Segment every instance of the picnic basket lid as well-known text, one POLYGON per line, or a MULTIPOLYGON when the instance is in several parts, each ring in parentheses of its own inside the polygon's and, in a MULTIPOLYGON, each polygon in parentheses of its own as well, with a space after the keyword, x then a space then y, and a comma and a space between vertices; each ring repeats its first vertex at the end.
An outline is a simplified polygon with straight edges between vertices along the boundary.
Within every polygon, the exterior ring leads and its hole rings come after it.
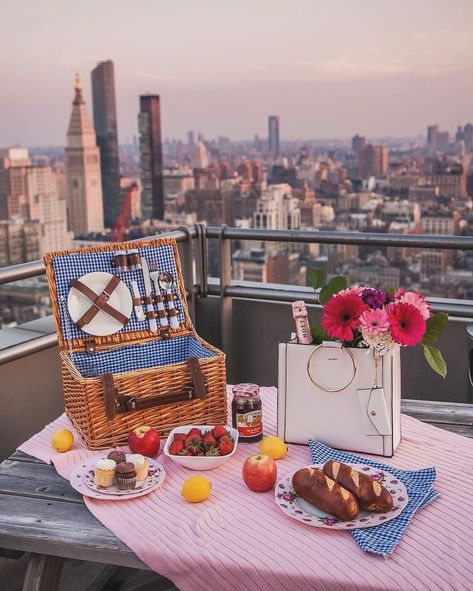
MULTIPOLYGON (((189 334, 194 332, 188 312, 186 296, 179 256, 175 239, 171 238, 157 238, 123 243, 108 243, 103 245, 48 253, 44 256, 44 260, 49 287, 52 310, 60 349, 72 351, 99 350, 136 342, 140 342, 189 334), (104 336, 95 336, 88 334, 76 326, 69 314, 68 301, 71 280, 78 279, 89 273, 100 271, 118 275, 129 290, 132 280, 137 281, 140 295, 145 297, 145 290, 142 270, 128 270, 122 273, 115 268, 115 256, 118 251, 128 252, 137 249, 140 256, 146 258, 149 266, 160 271, 168 271, 174 279, 174 284, 172 289, 174 305, 178 312, 177 316, 179 327, 175 329, 158 329, 157 333, 150 332, 148 320, 139 321, 133 308, 129 321, 117 332, 104 336)), ((154 285, 152 281, 153 294, 154 285)))

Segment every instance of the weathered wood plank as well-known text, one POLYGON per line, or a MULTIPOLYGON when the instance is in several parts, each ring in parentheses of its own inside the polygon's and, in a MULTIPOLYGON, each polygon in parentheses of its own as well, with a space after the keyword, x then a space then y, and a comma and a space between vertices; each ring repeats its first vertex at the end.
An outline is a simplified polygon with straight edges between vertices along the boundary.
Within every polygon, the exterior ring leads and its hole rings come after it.
POLYGON ((20 451, 16 451, 7 459, 12 460, 19 461, 23 461, 33 463, 37 463, 44 464, 44 462, 43 461, 20 451))
POLYGON ((0 464, 0 492, 7 494, 16 494, 24 496, 32 496, 49 500, 62 500, 68 502, 79 503, 83 503, 83 496, 71 487, 69 481, 59 476, 55 470, 54 466, 42 463, 32 463, 21 461, 6 460, 4 463, 0 464))
POLYGON ((63 559, 55 556, 49 556, 38 554, 32 554, 30 557, 23 587, 23 591, 56 591, 58 588, 63 563, 63 559))
POLYGON ((142 569, 147 569, 146 565, 91 514, 83 503, 67 503, 63 501, 47 500, 29 497, 0 494, 0 547, 64 557, 142 569))
POLYGON ((472 404, 414 400, 402 400, 402 412, 411 415, 415 414, 420 419, 426 422, 443 422, 453 424, 461 424, 473 427, 473 406, 472 404))

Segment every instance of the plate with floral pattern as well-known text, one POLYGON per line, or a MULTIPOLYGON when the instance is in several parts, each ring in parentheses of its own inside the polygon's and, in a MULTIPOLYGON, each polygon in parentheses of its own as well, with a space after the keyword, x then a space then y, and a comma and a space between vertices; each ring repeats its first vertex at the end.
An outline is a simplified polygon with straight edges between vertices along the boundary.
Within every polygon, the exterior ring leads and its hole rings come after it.
POLYGON ((70 476, 70 482, 74 489, 86 496, 104 500, 118 500, 134 498, 147 494, 160 486, 164 482, 166 474, 164 468, 161 463, 151 458, 147 458, 149 465, 148 475, 146 479, 137 482, 135 488, 131 490, 121 490, 115 485, 106 488, 95 485, 94 469, 97 461, 100 458, 96 457, 76 465, 70 476))
MULTIPOLYGON (((344 521, 319 509, 296 494, 292 485, 292 477, 296 470, 279 480, 275 488, 275 501, 282 511, 287 515, 310 526, 317 527, 346 530, 372 527, 389 521, 397 517, 408 503, 408 495, 405 486, 397 477, 386 471, 377 469, 367 465, 346 463, 355 470, 365 473, 385 487, 392 494, 394 503, 392 510, 386 513, 375 513, 361 509, 357 517, 349 521, 344 521)), ((315 464, 308 467, 321 470, 324 464, 315 464)))

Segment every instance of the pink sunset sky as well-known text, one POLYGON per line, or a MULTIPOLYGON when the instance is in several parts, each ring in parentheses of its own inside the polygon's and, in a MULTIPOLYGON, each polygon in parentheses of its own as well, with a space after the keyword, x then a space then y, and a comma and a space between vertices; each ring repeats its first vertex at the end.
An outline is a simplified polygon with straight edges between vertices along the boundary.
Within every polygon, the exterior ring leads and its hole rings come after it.
POLYGON ((164 136, 184 138, 187 130, 201 130, 208 138, 223 134, 234 139, 252 138, 254 133, 267 135, 267 114, 280 114, 282 139, 347 138, 358 132, 369 137, 419 135, 432 122, 452 132, 459 122, 473 121, 473 2, 469 0, 334 0, 328 3, 315 0, 174 0, 138 0, 134 2, 118 0, 23 0, 19 2, 0 0, 0 145, 63 145, 73 96, 73 81, 76 70, 81 76, 90 113, 90 70, 101 60, 112 59, 115 64, 120 143, 128 142, 137 132, 138 94, 148 92, 161 94, 164 136))

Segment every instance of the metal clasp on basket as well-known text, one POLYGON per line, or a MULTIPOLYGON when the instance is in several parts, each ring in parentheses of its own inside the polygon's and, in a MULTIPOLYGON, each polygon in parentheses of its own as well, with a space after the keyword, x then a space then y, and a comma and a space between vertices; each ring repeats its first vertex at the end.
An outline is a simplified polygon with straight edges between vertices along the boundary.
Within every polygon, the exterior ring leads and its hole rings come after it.
POLYGON ((128 398, 125 402, 126 410, 132 410, 136 409, 136 397, 133 396, 133 397, 128 398))

